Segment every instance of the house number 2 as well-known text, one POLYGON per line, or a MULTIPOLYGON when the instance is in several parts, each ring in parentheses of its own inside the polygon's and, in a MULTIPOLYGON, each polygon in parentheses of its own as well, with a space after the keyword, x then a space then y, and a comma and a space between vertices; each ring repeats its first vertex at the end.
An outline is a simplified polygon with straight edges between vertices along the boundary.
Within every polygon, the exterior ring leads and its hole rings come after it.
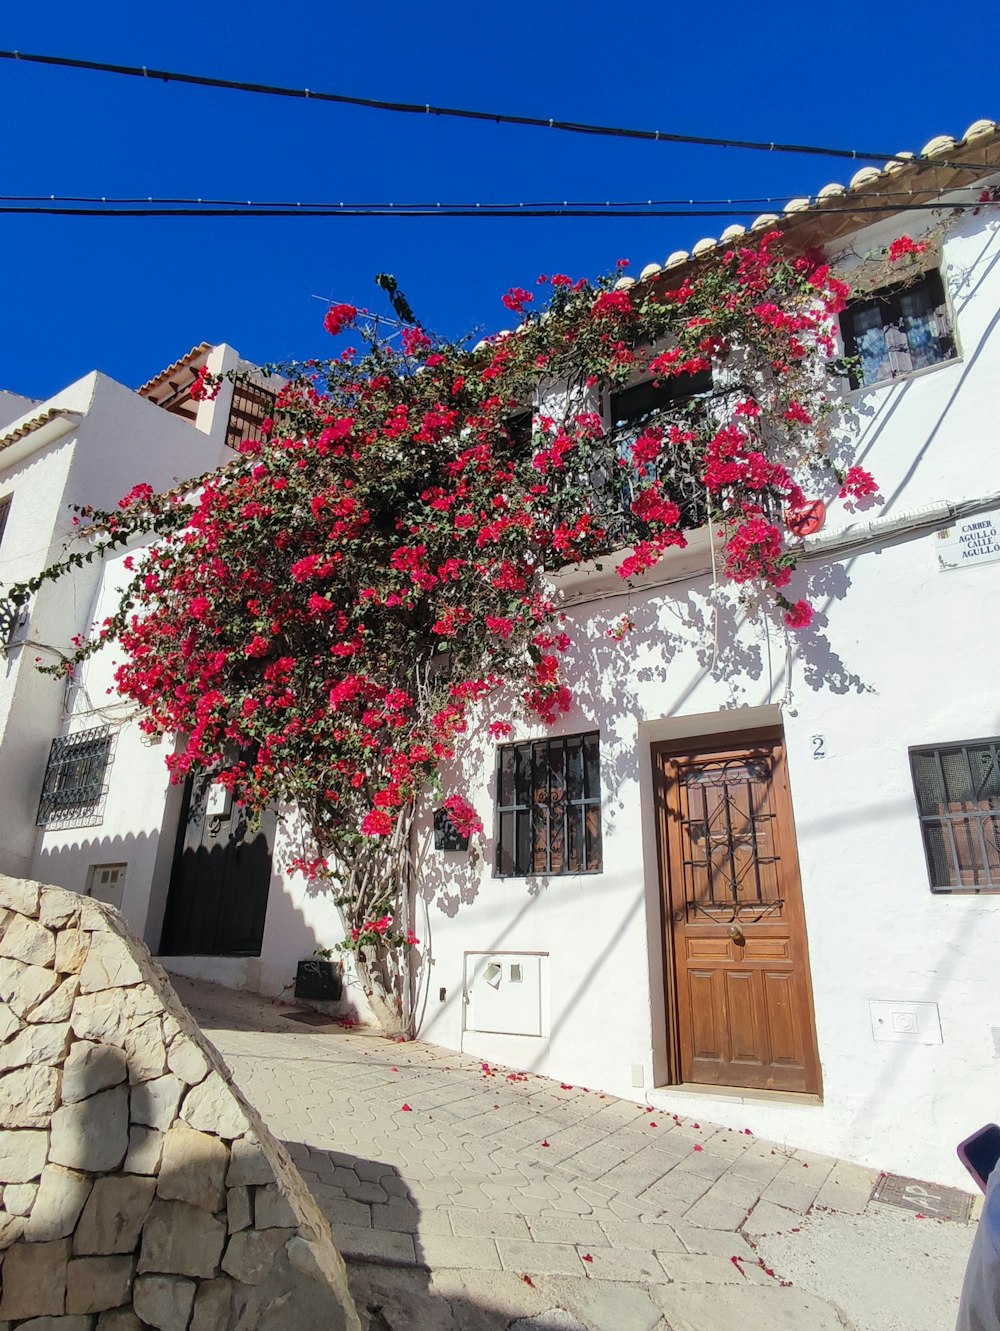
POLYGON ((811 737, 812 753, 813 758, 817 760, 825 759, 827 756, 825 745, 825 736, 821 735, 814 735, 811 737))

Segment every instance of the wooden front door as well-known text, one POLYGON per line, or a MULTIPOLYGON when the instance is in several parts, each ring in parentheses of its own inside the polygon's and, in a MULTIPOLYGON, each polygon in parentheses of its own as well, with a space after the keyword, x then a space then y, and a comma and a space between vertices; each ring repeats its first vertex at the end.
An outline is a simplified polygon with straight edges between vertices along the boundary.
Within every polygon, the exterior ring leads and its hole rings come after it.
POLYGON ((672 1032, 672 1080, 676 1082, 812 1093, 820 1092, 820 1074, 813 1018, 806 938, 792 817, 781 735, 774 732, 755 732, 742 738, 680 749, 677 745, 654 745, 661 878, 664 897, 668 999, 672 1032))
POLYGON ((270 884, 276 816, 267 811, 256 828, 251 828, 240 806, 220 792, 205 775, 187 779, 160 946, 160 955, 260 956, 270 884))

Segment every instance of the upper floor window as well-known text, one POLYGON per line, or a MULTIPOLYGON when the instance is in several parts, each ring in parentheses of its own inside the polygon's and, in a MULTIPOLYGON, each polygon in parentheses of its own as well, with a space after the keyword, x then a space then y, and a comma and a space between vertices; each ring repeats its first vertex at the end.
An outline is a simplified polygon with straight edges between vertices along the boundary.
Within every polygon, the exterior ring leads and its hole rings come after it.
POLYGON ((236 450, 243 441, 259 441, 264 437, 262 427, 264 421, 273 416, 277 396, 244 374, 235 379, 226 436, 226 445, 236 450))
POLYGON ((963 744, 911 749, 910 759, 932 891, 975 890, 1000 890, 1000 737, 963 744))
POLYGON ((919 369, 955 358, 957 353, 940 272, 932 268, 912 282, 891 286, 876 292, 867 299, 854 302, 840 316, 846 357, 853 362, 850 372, 851 387, 857 388, 900 377, 919 369))
POLYGON ((559 875, 598 871, 602 868, 599 734, 594 733, 501 746, 497 755, 497 838, 495 871, 498 876, 559 875))
POLYGON ((0 545, 2 545, 5 527, 8 519, 12 500, 10 495, 4 497, 0 497, 0 545))
POLYGON ((40 826, 58 825, 63 827, 92 825, 101 822, 101 808, 107 789, 106 777, 112 751, 112 733, 106 725, 54 739, 51 745, 36 822, 40 826))

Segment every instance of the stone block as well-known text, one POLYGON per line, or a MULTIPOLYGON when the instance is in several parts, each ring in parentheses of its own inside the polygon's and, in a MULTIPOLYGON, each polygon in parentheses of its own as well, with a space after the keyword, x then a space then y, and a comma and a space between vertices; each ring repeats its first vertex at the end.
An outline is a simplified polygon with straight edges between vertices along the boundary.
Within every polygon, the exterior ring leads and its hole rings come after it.
POLYGON ((214 1135, 194 1130, 180 1121, 167 1131, 164 1138, 161 1168, 156 1186, 159 1197, 183 1201, 213 1213, 220 1211, 225 1203, 225 1180, 229 1164, 229 1151, 224 1142, 214 1135))
POLYGON ((141 1321, 159 1331, 187 1331, 196 1289, 194 1281, 171 1275, 144 1275, 136 1278, 134 1285, 133 1302, 134 1309, 141 1321))
POLYGON ((100 1091, 121 1084, 127 1076, 127 1062, 124 1050, 115 1045, 78 1040, 73 1042, 64 1066, 62 1089, 62 1099, 64 1103, 73 1103, 86 1099, 100 1091))
POLYGON ((152 1175, 158 1173, 162 1154, 164 1134, 156 1129, 134 1124, 130 1131, 128 1152, 123 1167, 128 1173, 152 1175))
POLYGON ((0 874, 0 906, 16 913, 38 918, 39 910, 40 886, 36 883, 0 874))
POLYGON ((0 1183, 20 1183, 33 1181, 40 1175, 48 1154, 49 1135, 47 1131, 38 1129, 0 1130, 0 1183))
POLYGON ((132 986, 142 983, 145 977, 136 960, 115 934, 107 933, 96 933, 92 935, 86 959, 80 972, 81 992, 87 994, 99 991, 132 986))
POLYGON ((223 1079, 218 1072, 213 1071, 198 1085, 188 1091, 181 1109, 181 1117, 192 1127, 198 1130, 211 1132, 229 1140, 239 1137, 246 1132, 249 1126, 246 1114, 233 1089, 223 1079))
POLYGON ((11 957, 29 965, 45 967, 53 967, 55 958, 55 938, 51 931, 35 921, 19 915, 10 922, 0 938, 0 956, 11 957))
POLYGON ((5 1250, 18 1241, 22 1236, 25 1225, 25 1219, 0 1210, 0 1251, 5 1250))
POLYGON ((142 1325, 134 1311, 130 1308, 119 1308, 101 1313, 97 1320, 96 1331, 142 1331, 142 1325))
POLYGON ((96 1180, 78 1223, 74 1237, 73 1250, 75 1255, 98 1254, 103 1255, 133 1253, 154 1197, 156 1181, 150 1177, 128 1174, 102 1176, 96 1180))
POLYGON ((94 1319, 88 1315, 75 1315, 73 1316, 60 1316, 32 1318, 28 1321, 20 1323, 18 1331, 23 1328, 27 1331, 92 1331, 94 1319))
POLYGON ((20 1020, 6 1002, 0 1001, 0 1042, 6 1041, 12 1035, 20 1029, 20 1020))
POLYGON ((71 1235, 91 1191, 91 1180, 84 1175, 54 1164, 49 1164, 44 1167, 31 1214, 26 1224, 24 1238, 29 1242, 50 1242, 71 1235))
POLYGON ((134 1258, 129 1256, 76 1257, 70 1260, 67 1267, 66 1310, 67 1314, 82 1314, 98 1312, 119 1307, 129 1302, 134 1271, 134 1258))
POLYGON ((253 1185, 265 1185, 275 1181, 275 1172, 256 1134, 249 1133, 245 1136, 233 1142, 231 1163, 226 1181, 228 1186, 253 1185))
POLYGON ((4 1208, 9 1214, 24 1217, 29 1214, 34 1204, 38 1191, 38 1183, 26 1183, 24 1184, 9 1184, 4 1188, 3 1201, 4 1208))
POLYGON ((170 1127, 176 1117, 181 1095, 184 1089, 184 1083, 169 1073, 160 1077, 141 1083, 133 1088, 131 1100, 131 1122, 165 1131, 170 1127))
POLYGON ((97 1173, 104 1173, 118 1168, 124 1159, 128 1146, 129 1112, 127 1088, 123 1085, 99 1092, 80 1102, 62 1106, 53 1114, 49 1158, 52 1162, 97 1173))
POLYGON ((124 1048, 128 1058, 130 1083, 134 1084, 162 1076, 167 1071, 167 1052, 162 1036, 162 1025, 159 1016, 154 1016, 140 1026, 133 1032, 127 1033, 124 1040, 124 1048))
POLYGON ((209 1074, 209 1062, 195 1042, 181 1033, 170 1042, 167 1058, 169 1070, 191 1087, 197 1085, 209 1074))
POLYGON ((57 986, 59 978, 55 971, 40 967, 30 966, 11 958, 0 958, 0 999, 6 1002, 18 1017, 23 1019, 30 1010, 50 994, 57 986))
POLYGON ((281 1228, 296 1228, 300 1221, 287 1197, 276 1184, 259 1187, 255 1190, 254 1203, 255 1224, 258 1229, 281 1228))
POLYGON ((190 1331, 218 1331, 229 1326, 232 1292, 231 1282, 225 1277, 200 1283, 195 1299, 190 1331))
POLYGON ((77 928, 69 928, 59 932, 56 937, 55 969, 60 973, 78 975, 84 965, 89 947, 91 935, 77 928))
POLYGON ((32 1009, 29 1014, 29 1021, 34 1024, 69 1021, 79 987, 78 977, 70 976, 62 983, 45 999, 32 1009))
POLYGON ((79 919, 82 898, 79 894, 66 889, 46 887, 41 891, 39 905, 39 920, 46 927, 57 930, 64 930, 79 919))
POLYGON ((65 1311, 66 1274, 69 1251, 69 1239, 62 1239, 56 1242, 16 1244, 7 1251, 3 1265, 3 1294, 0 1300, 0 1319, 15 1320, 33 1317, 61 1315, 65 1311))
POLYGON ((55 1068, 43 1065, 22 1068, 0 1077, 0 1128, 41 1128, 46 1126, 56 1108, 59 1097, 59 1074, 55 1068))
POLYGON ((73 1030, 77 1038, 94 1040, 123 1045, 126 1033, 162 1009, 162 1001, 149 985, 143 984, 127 990, 108 990, 79 995, 74 1005, 72 1020, 73 1030))
POLYGON ((153 1203, 143 1228, 138 1270, 142 1273, 152 1272, 206 1278, 216 1275, 226 1236, 226 1227, 203 1209, 178 1201, 170 1201, 157 1198, 153 1203))
POLYGON ((253 1223, 253 1214, 250 1190, 248 1187, 233 1187, 227 1191, 227 1213, 228 1229, 231 1234, 251 1227, 253 1223))
POLYGON ((265 1280, 272 1269, 278 1253, 290 1235, 289 1231, 275 1229, 267 1231, 247 1230, 238 1232, 230 1237, 222 1263, 222 1270, 241 1283, 252 1285, 260 1284, 265 1280))
POLYGON ((27 1066, 62 1064, 69 1040, 69 1023, 52 1023, 25 1027, 5 1044, 0 1045, 0 1072, 27 1066))

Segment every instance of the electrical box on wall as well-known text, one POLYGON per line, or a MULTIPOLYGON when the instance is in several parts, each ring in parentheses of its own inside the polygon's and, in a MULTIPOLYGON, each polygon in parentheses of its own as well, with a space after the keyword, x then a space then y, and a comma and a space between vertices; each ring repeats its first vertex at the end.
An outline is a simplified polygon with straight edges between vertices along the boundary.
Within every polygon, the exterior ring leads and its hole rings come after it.
POLYGON ((543 984, 547 976, 547 954, 497 952, 493 953, 465 953, 466 1030, 479 1032, 533 1036, 544 1036, 543 984))
POLYGON ((873 1038, 877 1041, 929 1044, 942 1044, 943 1040, 938 1006, 935 1002, 900 1000, 869 1000, 873 1038))
POLYGON ((122 905, 123 892, 127 865, 123 863, 115 864, 91 865, 88 871, 86 891, 87 895, 120 909, 122 905))

